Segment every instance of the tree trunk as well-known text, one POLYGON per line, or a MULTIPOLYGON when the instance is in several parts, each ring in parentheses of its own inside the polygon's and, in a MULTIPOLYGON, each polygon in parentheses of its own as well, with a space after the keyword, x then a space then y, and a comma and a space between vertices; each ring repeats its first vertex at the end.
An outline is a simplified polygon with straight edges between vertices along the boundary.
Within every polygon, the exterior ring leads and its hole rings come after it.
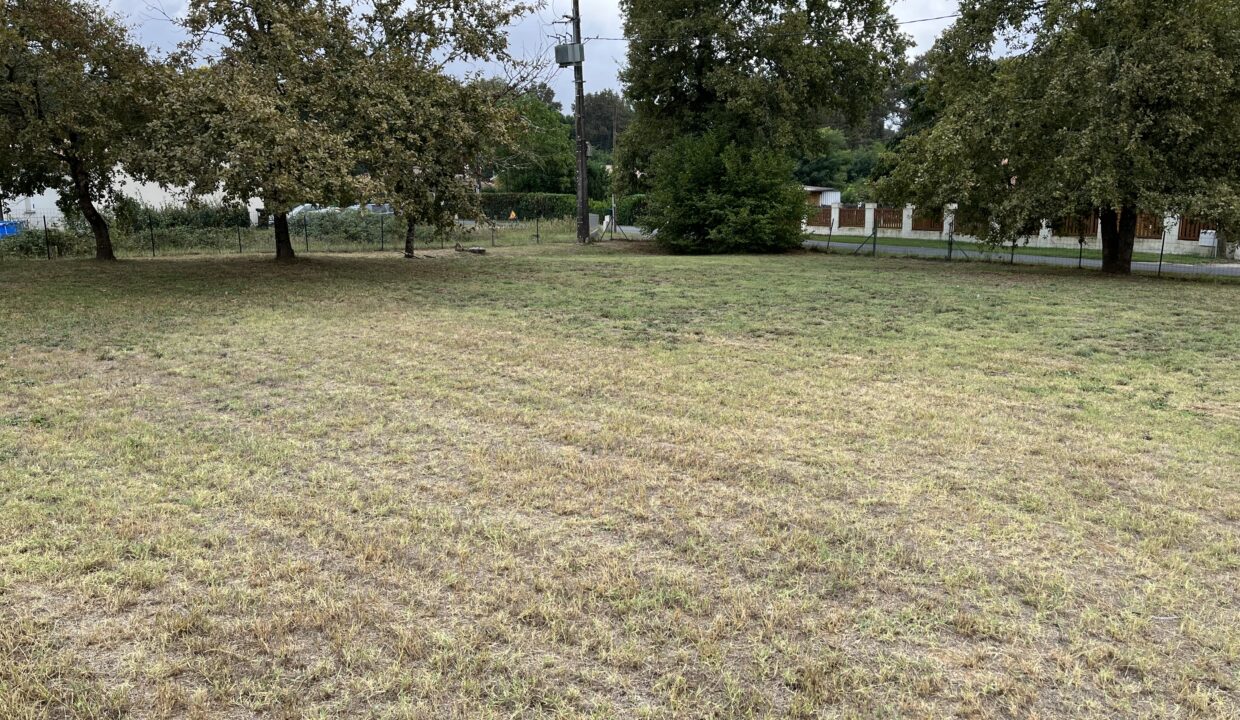
POLYGON ((289 221, 287 212, 280 212, 274 215, 274 230, 276 246, 276 257, 277 261, 291 262, 297 258, 291 241, 289 227, 289 221))
POLYGON ((1102 251, 1102 271, 1107 274, 1124 275, 1131 274, 1131 269, 1138 215, 1135 207, 1126 205, 1119 209, 1105 208, 1101 213, 1102 251))
POLYGON ((404 257, 410 259, 415 258, 416 230, 416 224, 412 222, 406 222, 405 247, 404 257))
POLYGON ((96 259, 103 261, 112 261, 116 260, 111 240, 109 227, 106 221, 96 208, 91 198, 90 183, 89 175, 81 163, 74 160, 69 160, 70 172, 74 190, 74 199, 80 211, 90 226, 95 240, 96 250, 96 259))

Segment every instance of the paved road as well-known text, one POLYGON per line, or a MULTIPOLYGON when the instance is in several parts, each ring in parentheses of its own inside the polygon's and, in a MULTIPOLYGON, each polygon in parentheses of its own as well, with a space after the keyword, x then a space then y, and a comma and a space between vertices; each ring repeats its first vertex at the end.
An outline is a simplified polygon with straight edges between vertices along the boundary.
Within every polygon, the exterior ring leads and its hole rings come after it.
MULTIPOLYGON (((1240 263, 1208 263, 1198 264, 1164 263, 1161 271, 1166 274, 1240 277, 1240 263)), ((915 247, 896 245, 883 245, 880 238, 878 253, 884 255, 910 256, 940 258, 946 258, 948 254, 947 248, 915 247)), ((1078 268, 1078 258, 1023 254, 1018 251, 1015 256, 1015 263, 1078 268)), ((1008 252, 980 253, 974 249, 956 248, 953 253, 954 259, 979 261, 1010 262, 1012 257, 1008 252)), ((858 251, 862 246, 856 243, 835 241, 829 243, 831 251, 850 252, 858 251)), ((1133 272, 1158 273, 1158 262, 1133 262, 1133 272)), ((807 248, 828 249, 828 240, 808 240, 804 243, 807 248)), ((1085 259, 1081 265, 1086 268, 1101 269, 1101 260, 1085 259)), ((861 253, 871 252, 868 244, 861 253)))

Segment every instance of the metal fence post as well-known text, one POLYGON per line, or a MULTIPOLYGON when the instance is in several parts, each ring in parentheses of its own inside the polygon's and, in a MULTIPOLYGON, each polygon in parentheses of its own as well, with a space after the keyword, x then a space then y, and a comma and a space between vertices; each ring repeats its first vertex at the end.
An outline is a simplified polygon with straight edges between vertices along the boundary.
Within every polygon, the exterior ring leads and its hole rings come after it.
POLYGON ((240 227, 238 225, 237 229, 238 249, 238 253, 241 254, 242 252, 242 232, 240 227))
POLYGON ((1164 229, 1160 251, 1158 270, 1157 276, 1161 277, 1165 253, 1166 235, 1166 230, 1164 229))
POLYGON ((384 250, 385 242, 384 234, 385 216, 380 214, 380 248, 381 252, 384 250))
POLYGON ((1013 241, 1010 258, 1010 264, 1014 264, 1014 258, 1016 250, 1017 244, 1015 238, 1013 241))
POLYGON ((153 258, 156 256, 156 243, 153 224, 149 211, 147 212, 148 220, 148 228, 151 240, 151 254, 153 258))
POLYGON ((305 247, 305 252, 309 253, 310 245, 309 247, 308 228, 308 214, 303 214, 303 232, 305 247))
POLYGON ((46 216, 43 216, 43 220, 45 244, 45 249, 48 260, 52 260, 52 252, 51 250, 49 233, 46 216))
POLYGON ((948 252, 947 259, 949 263, 953 260, 954 244, 955 223, 954 218, 948 228, 948 252))

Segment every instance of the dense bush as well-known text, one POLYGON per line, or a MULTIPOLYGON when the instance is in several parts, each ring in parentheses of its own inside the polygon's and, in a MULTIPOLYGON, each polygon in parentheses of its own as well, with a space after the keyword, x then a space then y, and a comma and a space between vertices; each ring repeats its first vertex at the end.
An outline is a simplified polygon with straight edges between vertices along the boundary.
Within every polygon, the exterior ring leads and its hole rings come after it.
POLYGON ((740 147, 735 143, 724 143, 715 134, 686 136, 657 154, 654 163, 654 178, 644 225, 656 231, 659 243, 674 253, 780 252, 799 247, 801 240, 801 230, 807 209, 802 188, 792 180, 792 160, 763 148, 740 147))
POLYGON ((49 246, 53 257, 84 255, 94 252, 94 242, 92 237, 54 228, 45 232, 42 228, 35 229, 31 228, 11 237, 0 238, 0 253, 31 257, 47 256, 49 246))
POLYGON ((481 208, 487 218, 501 221, 509 219, 514 211, 519 220, 532 219, 536 217, 545 218, 554 218, 573 217, 576 213, 576 196, 567 194, 486 192, 481 195, 481 208))
MULTIPOLYGON (((576 217, 576 199, 574 195, 558 194, 485 192, 481 197, 482 209, 487 218, 500 221, 508 220, 515 210, 518 219, 523 220, 539 217, 544 219, 576 217)), ((646 195, 635 195, 617 199, 616 212, 620 223, 626 225, 638 225, 646 207, 646 195)), ((591 200, 590 211, 602 218, 610 215, 612 211, 610 200, 591 200)))
POLYGON ((168 228, 244 228, 250 225, 249 211, 244 206, 213 203, 192 203, 181 206, 154 207, 145 205, 131 198, 123 197, 114 203, 110 211, 113 226, 120 232, 141 232, 149 230, 152 226, 157 229, 168 228))

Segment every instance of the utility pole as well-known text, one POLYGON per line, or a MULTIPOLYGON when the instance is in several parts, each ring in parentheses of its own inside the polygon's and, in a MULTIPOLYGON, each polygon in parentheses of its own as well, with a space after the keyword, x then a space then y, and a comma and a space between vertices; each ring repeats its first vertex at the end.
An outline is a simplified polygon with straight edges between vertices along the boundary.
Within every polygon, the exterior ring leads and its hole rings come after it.
POLYGON ((573 0, 573 13, 570 19, 572 26, 572 43, 557 46, 555 50, 557 64, 562 68, 573 66, 575 79, 575 129, 577 141, 577 241, 583 244, 589 242, 588 158, 588 144, 584 135, 584 77, 583 73, 584 53, 581 24, 580 0, 573 0))

